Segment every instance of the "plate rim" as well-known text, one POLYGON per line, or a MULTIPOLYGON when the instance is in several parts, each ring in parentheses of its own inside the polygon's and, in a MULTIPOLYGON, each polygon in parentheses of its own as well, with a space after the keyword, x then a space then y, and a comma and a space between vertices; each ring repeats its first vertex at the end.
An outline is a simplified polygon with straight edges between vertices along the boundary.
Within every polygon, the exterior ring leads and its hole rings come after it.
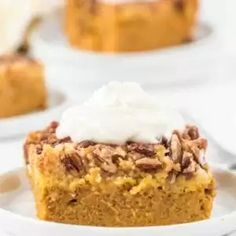
MULTIPOLYGON (((7 127, 11 126, 11 127, 19 125, 23 125, 21 124, 30 121, 31 124, 33 119, 34 121, 35 119, 39 120, 48 115, 56 114, 61 115, 61 114, 69 105, 73 104, 73 102, 67 93, 63 92, 61 89, 49 87, 47 89, 48 101, 54 97, 60 95, 58 96, 62 96, 62 98, 61 102, 52 106, 49 106, 42 110, 38 110, 24 114, 9 117, 5 118, 0 118, 0 127, 7 127)), ((11 130, 10 131, 5 133, 3 132, 0 133, 0 141, 6 139, 15 138, 23 135, 28 132, 26 132, 21 129, 15 131, 11 130)), ((28 125, 25 130, 27 130, 28 125)))

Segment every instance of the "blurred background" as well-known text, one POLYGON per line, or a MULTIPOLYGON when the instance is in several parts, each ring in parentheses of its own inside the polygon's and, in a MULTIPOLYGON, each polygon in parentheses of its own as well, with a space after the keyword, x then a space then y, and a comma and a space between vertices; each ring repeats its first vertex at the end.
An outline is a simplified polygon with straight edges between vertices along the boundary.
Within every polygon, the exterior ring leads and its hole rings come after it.
POLYGON ((159 100, 173 106, 183 114, 187 122, 193 122, 199 124, 204 133, 211 141, 213 146, 217 146, 217 161, 233 165, 236 152, 236 147, 234 143, 234 134, 236 130, 236 114, 234 103, 236 96, 236 81, 235 77, 236 57, 236 0, 201 0, 195 40, 185 45, 176 46, 158 51, 135 53, 103 54, 80 51, 69 46, 62 31, 62 15, 63 1, 55 0, 0 0, 0 55, 15 53, 17 50, 30 56, 43 63, 45 70, 45 75, 49 96, 49 108, 43 112, 8 118, 0 118, 0 154, 2 158, 0 166, 0 173, 9 169, 22 165, 22 159, 20 155, 23 139, 28 131, 44 127, 51 119, 59 119, 61 112, 68 104, 79 103, 89 96, 95 89, 111 80, 130 81, 135 81, 139 83, 149 92, 159 100), (220 152, 229 154, 227 160, 220 159, 220 152))

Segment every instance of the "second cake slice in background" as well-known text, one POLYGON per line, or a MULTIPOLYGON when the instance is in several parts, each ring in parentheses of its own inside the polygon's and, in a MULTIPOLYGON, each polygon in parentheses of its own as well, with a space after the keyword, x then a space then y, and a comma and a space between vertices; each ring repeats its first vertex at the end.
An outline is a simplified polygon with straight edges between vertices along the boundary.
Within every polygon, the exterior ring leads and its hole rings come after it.
POLYGON ((37 61, 26 56, 16 55, 11 55, 0 56, 0 118, 9 117, 19 115, 46 108, 47 104, 47 95, 45 82, 44 80, 45 78, 43 65, 37 61))
POLYGON ((109 52, 116 52, 139 51, 156 49, 184 43, 192 39, 194 27, 196 22, 198 7, 198 0, 155 0, 151 1, 119 0, 116 1, 112 0, 67 0, 65 22, 65 31, 72 46, 82 49, 86 49, 94 51, 109 52))

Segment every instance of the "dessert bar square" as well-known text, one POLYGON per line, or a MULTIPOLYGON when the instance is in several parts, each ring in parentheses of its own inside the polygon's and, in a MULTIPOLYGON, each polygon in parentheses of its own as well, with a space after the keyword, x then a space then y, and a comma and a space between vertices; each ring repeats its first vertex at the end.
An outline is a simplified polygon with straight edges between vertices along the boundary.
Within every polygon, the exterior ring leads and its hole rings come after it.
POLYGON ((198 9, 198 0, 155 0, 151 1, 97 0, 66 0, 65 31, 69 41, 72 46, 95 51, 114 52, 121 52, 151 50, 185 43, 193 38, 193 32, 196 21, 198 9))
POLYGON ((9 117, 19 115, 38 110, 46 108, 47 102, 47 96, 44 78, 44 70, 42 65, 38 62, 30 58, 24 56, 16 55, 7 55, 0 57, 0 118, 9 117))
POLYGON ((55 133, 58 126, 58 122, 54 122, 46 129, 29 134, 24 147, 26 164, 36 203, 38 217, 43 220, 82 225, 109 226, 145 226, 178 224, 206 219, 210 217, 215 193, 215 184, 214 179, 205 159, 205 154, 207 147, 207 141, 199 135, 197 127, 193 126, 186 126, 184 130, 174 130, 169 140, 164 137, 154 144, 130 142, 120 145, 99 143, 85 140, 79 143, 73 142, 70 138, 58 139, 55 133))

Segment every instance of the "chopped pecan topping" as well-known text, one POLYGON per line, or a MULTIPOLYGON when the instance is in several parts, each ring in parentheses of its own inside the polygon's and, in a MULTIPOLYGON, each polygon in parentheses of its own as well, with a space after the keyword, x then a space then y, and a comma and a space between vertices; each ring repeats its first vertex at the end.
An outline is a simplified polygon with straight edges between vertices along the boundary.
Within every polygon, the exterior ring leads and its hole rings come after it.
MULTIPOLYGON (((207 147, 207 140, 202 138, 200 138, 198 129, 194 126, 187 126, 184 132, 182 133, 175 131, 173 135, 176 134, 178 137, 180 141, 182 148, 183 151, 187 153, 191 153, 196 163, 197 163, 203 167, 204 169, 205 155, 205 151, 207 147)), ((186 157, 183 156, 184 161, 186 161, 186 157)))
POLYGON ((94 151, 93 156, 95 159, 96 160, 102 163, 102 162, 106 162, 107 160, 107 158, 102 157, 104 156, 99 155, 95 152, 94 151))
POLYGON ((164 136, 155 144, 148 144, 129 142, 125 145, 116 145, 96 143, 91 141, 84 141, 78 144, 72 142, 71 138, 58 139, 55 133, 58 123, 54 121, 48 128, 42 131, 36 132, 30 135, 24 147, 24 152, 26 163, 28 163, 28 153, 29 145, 33 144, 35 148, 35 151, 39 156, 42 152, 42 148, 44 144, 48 144, 54 147, 60 143, 59 149, 63 148, 63 144, 68 143, 65 145, 72 154, 65 154, 61 160, 67 171, 86 172, 91 168, 96 166, 101 168, 103 174, 105 175, 119 173, 124 174, 128 171, 132 170, 136 173, 139 169, 144 172, 154 172, 163 169, 168 176, 169 183, 174 183, 177 176, 181 174, 187 178, 191 178, 199 167, 207 169, 205 157, 205 153, 207 146, 207 141, 199 136, 198 128, 194 126, 186 126, 185 131, 174 131, 169 141, 164 136), (130 167, 126 169, 125 165, 130 167))
POLYGON ((200 138, 199 139, 192 141, 193 145, 199 146, 197 147, 200 149, 205 149, 206 151, 208 143, 206 139, 200 138))
POLYGON ((59 143, 65 143, 72 142, 71 138, 70 137, 66 137, 64 138, 59 140, 59 143))
POLYGON ((173 161, 176 162, 180 162, 182 155, 182 148, 181 143, 177 134, 173 134, 171 138, 171 146, 170 144, 171 152, 171 156, 173 161))
POLYGON ((186 128, 183 134, 183 137, 184 139, 195 140, 199 138, 199 131, 197 127, 195 126, 186 126, 186 128))
POLYGON ((37 155, 41 155, 43 150, 43 149, 41 145, 37 145, 36 147, 36 151, 37 155))
POLYGON ((55 134, 45 133, 41 136, 41 141, 42 143, 46 143, 52 145, 53 145, 57 144, 59 140, 56 138, 55 134))
POLYGON ((122 148, 123 147, 117 146, 103 145, 99 145, 97 146, 96 146, 93 152, 97 155, 104 159, 104 160, 108 158, 108 159, 115 155, 122 156, 120 157, 125 157, 126 153, 122 148))
POLYGON ((194 176, 194 172, 189 172, 191 173, 183 173, 183 174, 187 180, 189 180, 193 178, 194 176))
POLYGON ((142 159, 137 160, 135 163, 138 168, 145 171, 149 171, 156 170, 162 167, 162 163, 157 159, 146 158, 142 158, 142 159))
POLYGON ((191 160, 193 157, 192 153, 190 153, 186 151, 184 151, 182 159, 182 164, 181 162, 182 169, 184 169, 188 167, 190 165, 191 161, 191 160))
POLYGON ((123 156, 122 156, 118 154, 116 154, 112 155, 111 159, 112 157, 112 162, 117 164, 118 163, 120 158, 123 159, 123 156))
POLYGON ((205 169, 207 167, 206 164, 207 164, 205 156, 205 150, 202 149, 202 151, 201 149, 198 157, 198 163, 199 163, 201 167, 205 169))
POLYGON ((117 169, 117 166, 112 162, 117 159, 116 158, 124 156, 122 150, 119 150, 110 146, 107 146, 103 148, 96 148, 93 153, 94 157, 100 164, 101 169, 105 171, 106 172, 113 174, 116 173, 117 169))
POLYGON ((117 166, 113 163, 112 156, 108 157, 103 156, 99 155, 98 156, 95 152, 94 154, 94 157, 100 164, 101 169, 105 171, 105 172, 112 173, 110 174, 116 173, 117 169, 117 166))
POLYGON ((128 145, 128 149, 130 150, 138 153, 148 157, 151 157, 155 155, 154 145, 152 144, 147 144, 135 143, 131 143, 128 145))
POLYGON ((165 137, 163 135, 160 141, 160 144, 164 146, 166 148, 170 147, 169 146, 168 139, 165 137))
POLYGON ((191 141, 187 141, 185 142, 185 146, 186 150, 187 150, 192 153, 196 162, 202 166, 206 163, 202 163, 205 162, 205 151, 207 147, 207 141, 204 139, 200 139, 199 137, 199 139, 191 141))
POLYGON ((209 195, 213 195, 214 193, 214 188, 212 187, 213 188, 209 188, 211 187, 207 188, 204 190, 205 194, 209 195))
POLYGON ((96 143, 92 141, 86 140, 87 141, 83 141, 78 144, 78 146, 84 148, 89 148, 87 147, 92 146, 96 145, 96 143))
MULTIPOLYGON (((70 137, 66 137, 62 139, 58 139, 56 136, 55 132, 57 127, 58 127, 59 123, 54 121, 42 132, 36 132, 38 133, 37 138, 38 139, 33 141, 36 144, 48 144, 52 146, 55 146, 62 143, 67 143, 72 142, 71 138, 70 137)), ((30 142, 32 143, 32 141, 30 142)))
POLYGON ((49 126, 49 128, 51 128, 55 130, 59 125, 59 123, 55 121, 51 122, 51 124, 49 126))
POLYGON ((104 169, 104 171, 109 173, 112 174, 116 173, 117 169, 117 166, 113 163, 110 161, 109 162, 105 162, 100 165, 102 166, 100 166, 103 171, 104 169))
POLYGON ((199 148, 191 143, 189 143, 189 148, 193 155, 196 159, 197 160, 199 156, 200 152, 199 148))
POLYGON ((66 154, 64 158, 62 159, 62 163, 64 164, 67 171, 75 170, 79 172, 82 170, 83 170, 84 166, 83 168, 83 163, 80 156, 76 153, 71 153, 73 154, 66 154))
POLYGON ((190 160, 189 158, 190 164, 189 162, 188 168, 187 166, 184 170, 183 168, 183 173, 185 174, 194 173, 196 170, 196 161, 195 163, 192 157, 190 160))

